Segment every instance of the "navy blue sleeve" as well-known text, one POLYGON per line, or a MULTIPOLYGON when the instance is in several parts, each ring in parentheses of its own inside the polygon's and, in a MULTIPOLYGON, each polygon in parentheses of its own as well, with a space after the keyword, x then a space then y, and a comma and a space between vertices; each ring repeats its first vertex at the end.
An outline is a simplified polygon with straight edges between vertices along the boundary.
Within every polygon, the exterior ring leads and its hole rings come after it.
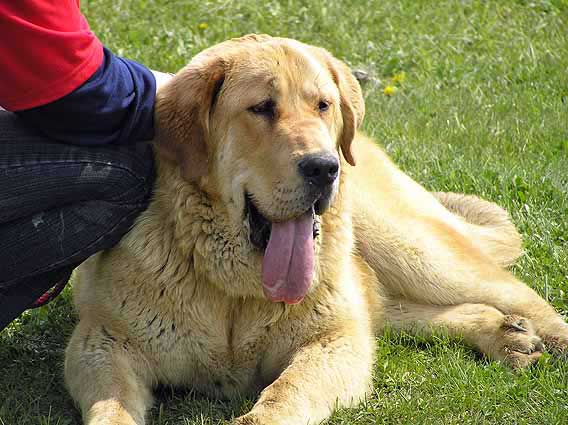
POLYGON ((115 56, 105 47, 103 62, 93 76, 77 89, 57 101, 31 109, 17 112, 18 116, 28 124, 35 127, 49 137, 66 143, 83 145, 128 144, 151 140, 154 135, 154 106, 156 91, 156 81, 151 71, 138 63, 115 56))

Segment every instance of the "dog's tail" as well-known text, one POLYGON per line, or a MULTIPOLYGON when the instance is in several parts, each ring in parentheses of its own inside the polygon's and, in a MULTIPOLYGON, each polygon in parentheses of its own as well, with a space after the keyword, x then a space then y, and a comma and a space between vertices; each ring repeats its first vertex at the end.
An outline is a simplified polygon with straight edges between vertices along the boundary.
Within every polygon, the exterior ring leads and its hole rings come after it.
POLYGON ((475 196, 448 192, 434 192, 433 195, 451 212, 463 218, 470 226, 472 240, 482 251, 504 267, 512 265, 522 254, 522 240, 520 235, 507 212, 496 204, 479 198, 475 196))

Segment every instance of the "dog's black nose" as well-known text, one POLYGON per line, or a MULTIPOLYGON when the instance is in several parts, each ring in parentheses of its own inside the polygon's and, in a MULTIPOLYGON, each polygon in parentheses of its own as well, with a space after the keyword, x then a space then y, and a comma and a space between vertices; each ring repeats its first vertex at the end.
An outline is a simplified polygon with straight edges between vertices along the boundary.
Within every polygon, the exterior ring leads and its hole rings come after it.
POLYGON ((298 164, 300 173, 308 183, 312 184, 320 188, 324 188, 329 185, 330 185, 337 179, 339 170, 339 161, 334 156, 328 155, 317 155, 309 155, 303 158, 298 164))

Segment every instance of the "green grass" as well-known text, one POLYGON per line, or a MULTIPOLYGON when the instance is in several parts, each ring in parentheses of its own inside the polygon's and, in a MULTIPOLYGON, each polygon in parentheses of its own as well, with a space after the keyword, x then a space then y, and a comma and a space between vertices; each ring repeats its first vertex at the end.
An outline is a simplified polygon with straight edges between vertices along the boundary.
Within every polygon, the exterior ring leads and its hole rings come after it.
MULTIPOLYGON (((404 170, 430 189, 476 193, 507 208, 524 236, 526 253, 513 271, 563 312, 568 312, 568 34, 568 0, 532 1, 403 0, 398 2, 346 0, 219 1, 83 0, 83 8, 95 32, 113 51, 159 70, 176 71, 201 49, 227 38, 256 31, 295 38, 325 47, 354 67, 367 70, 375 79, 364 87, 368 111, 363 129, 382 143, 404 170), (406 74, 395 95, 387 98, 382 91, 400 71, 406 74)), ((458 342, 442 339, 430 343, 405 336, 388 335, 377 342, 374 395, 360 408, 338 411, 330 424, 396 424, 401 423, 458 424, 505 424, 568 423, 568 365, 547 356, 533 369, 516 374, 498 363, 486 361, 458 342)), ((24 316, 0 335, 0 425, 27 424, 77 424, 80 418, 64 388, 62 377, 63 351, 74 322, 68 291, 52 305, 24 316)), ((251 400, 226 404, 164 388, 151 414, 151 424, 210 424, 249 409, 251 400)))

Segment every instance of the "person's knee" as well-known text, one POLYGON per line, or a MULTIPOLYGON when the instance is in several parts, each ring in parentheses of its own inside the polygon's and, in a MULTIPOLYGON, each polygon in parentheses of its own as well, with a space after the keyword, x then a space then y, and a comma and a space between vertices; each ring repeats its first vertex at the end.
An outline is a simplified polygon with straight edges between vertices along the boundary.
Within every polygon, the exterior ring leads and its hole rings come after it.
POLYGON ((124 152, 120 152, 109 161, 98 161, 87 165, 82 173, 82 177, 87 177, 91 174, 95 179, 104 180, 101 190, 104 192, 101 199, 107 202, 118 205, 127 209, 143 209, 148 203, 152 194, 155 176, 154 163, 152 154, 149 152, 139 152, 135 155, 129 153, 124 156, 124 152))

